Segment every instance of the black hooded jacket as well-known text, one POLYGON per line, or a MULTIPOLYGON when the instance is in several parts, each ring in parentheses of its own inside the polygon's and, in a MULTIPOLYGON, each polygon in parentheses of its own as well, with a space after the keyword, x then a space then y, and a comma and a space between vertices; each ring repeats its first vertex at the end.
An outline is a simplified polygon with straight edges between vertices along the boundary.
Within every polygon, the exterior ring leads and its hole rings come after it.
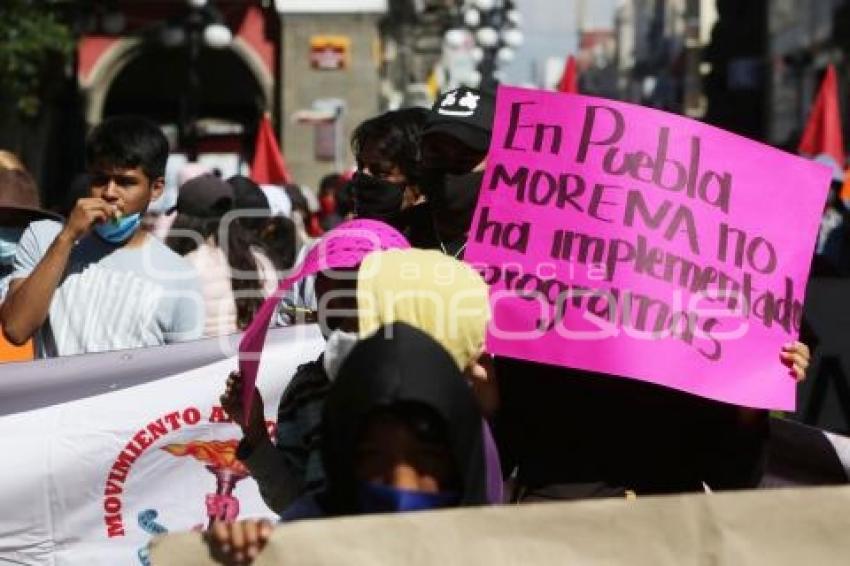
POLYGON ((357 513, 357 482, 355 476, 355 453, 359 438, 369 417, 379 410, 413 404, 425 408, 439 419, 445 428, 450 450, 454 457, 461 493, 460 506, 482 505, 486 503, 485 465, 481 421, 482 417, 471 390, 450 355, 427 334, 404 323, 397 323, 381 329, 374 335, 360 342, 348 356, 330 390, 324 408, 322 453, 327 479, 327 490, 318 500, 329 515, 357 513))
POLYGON ((756 488, 762 473, 767 426, 766 412, 756 412, 751 420, 742 420, 738 407, 706 399, 647 383, 594 373, 504 358, 495 358, 502 402, 495 429, 504 471, 518 467, 519 500, 578 499, 601 496, 621 496, 628 489, 640 495, 702 491, 707 484, 712 490, 756 488))

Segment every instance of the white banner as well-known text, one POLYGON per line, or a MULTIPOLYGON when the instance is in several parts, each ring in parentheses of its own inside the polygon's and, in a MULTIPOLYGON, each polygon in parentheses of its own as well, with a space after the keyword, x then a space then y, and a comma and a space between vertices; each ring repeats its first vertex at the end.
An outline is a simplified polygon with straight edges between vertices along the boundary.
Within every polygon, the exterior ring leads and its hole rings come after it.
MULTIPOLYGON (((228 421, 218 402, 228 373, 237 367, 232 349, 238 336, 225 341, 211 340, 147 349, 82 356, 0 366, 0 454, 5 455, 0 466, 0 563, 64 565, 148 565, 147 545, 153 534, 207 528, 209 511, 224 509, 241 517, 274 516, 260 499, 258 488, 233 454, 241 431, 228 421)), ((324 343, 316 327, 297 327, 270 331, 258 382, 265 401, 267 419, 273 424, 280 395, 298 366, 317 357, 324 343)))

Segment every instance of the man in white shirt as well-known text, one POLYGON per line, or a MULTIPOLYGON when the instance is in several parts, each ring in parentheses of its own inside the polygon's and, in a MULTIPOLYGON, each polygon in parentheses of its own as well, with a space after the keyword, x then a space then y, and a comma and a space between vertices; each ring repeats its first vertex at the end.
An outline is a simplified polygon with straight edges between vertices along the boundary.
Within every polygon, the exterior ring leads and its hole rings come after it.
POLYGON ((106 120, 93 131, 87 141, 86 155, 87 169, 92 178, 90 197, 80 199, 64 225, 51 220, 34 222, 25 231, 19 243, 7 297, 0 312, 4 331, 11 342, 19 345, 35 335, 39 356, 66 355, 157 345, 200 337, 203 329, 203 306, 196 274, 189 264, 140 227, 142 216, 151 202, 161 195, 164 184, 164 169, 168 154, 168 143, 158 127, 146 119, 135 117, 117 117, 106 120))

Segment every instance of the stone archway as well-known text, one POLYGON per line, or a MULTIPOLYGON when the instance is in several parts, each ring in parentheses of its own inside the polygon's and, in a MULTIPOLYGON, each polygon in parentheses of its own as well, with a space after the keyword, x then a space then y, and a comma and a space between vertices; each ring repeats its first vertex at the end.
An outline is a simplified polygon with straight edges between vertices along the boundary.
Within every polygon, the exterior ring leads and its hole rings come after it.
MULTIPOLYGON (((79 82, 85 97, 85 115, 87 123, 92 126, 100 122, 104 117, 110 95, 124 72, 131 66, 139 63, 139 59, 150 54, 151 50, 141 40, 134 38, 123 38, 114 42, 98 59, 86 78, 79 82)), ((250 90, 258 94, 260 99, 257 103, 259 110, 269 110, 273 107, 274 95, 274 79, 259 55, 247 42, 237 36, 230 48, 218 51, 204 50, 204 56, 220 60, 229 60, 229 68, 236 68, 235 62, 239 61, 245 72, 242 78, 250 76, 250 90)), ((167 82, 159 86, 165 88, 174 88, 176 84, 167 82)))
POLYGON ((100 122, 103 116, 103 109, 107 93, 112 83, 121 71, 132 58, 140 44, 140 40, 133 38, 122 38, 111 45, 99 58, 86 78, 80 81, 80 86, 86 102, 85 115, 86 121, 90 127, 100 122))

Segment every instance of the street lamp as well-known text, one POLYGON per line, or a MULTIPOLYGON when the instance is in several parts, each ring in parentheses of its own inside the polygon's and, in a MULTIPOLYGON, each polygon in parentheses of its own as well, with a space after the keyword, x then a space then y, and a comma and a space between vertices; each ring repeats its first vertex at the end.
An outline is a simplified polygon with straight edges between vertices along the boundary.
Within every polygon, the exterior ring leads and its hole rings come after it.
POLYGON ((455 26, 444 33, 444 39, 447 46, 457 49, 463 46, 467 38, 471 37, 474 41, 468 48, 468 56, 475 64, 475 70, 466 72, 463 77, 454 77, 449 81, 482 88, 491 88, 504 77, 498 66, 509 63, 515 59, 515 50, 523 44, 524 36, 519 27, 522 22, 522 17, 513 0, 462 0, 457 13, 455 26))
POLYGON ((203 33, 204 42, 208 46, 215 49, 223 49, 228 47, 232 44, 233 37, 232 33, 228 27, 219 23, 213 23, 206 26, 203 33))
POLYGON ((220 14, 208 0, 185 0, 189 11, 182 20, 165 26, 160 30, 159 39, 164 46, 171 48, 186 47, 187 85, 182 93, 180 126, 181 144, 186 150, 190 161, 197 160, 198 140, 197 121, 199 117, 199 104, 201 88, 199 66, 202 49, 206 47, 214 49, 224 49, 230 47, 234 38, 232 32, 224 23, 220 14))
POLYGON ((478 44, 486 51, 486 50, 495 48, 498 44, 500 39, 499 34, 494 28, 488 27, 480 27, 475 33, 475 38, 478 44))

